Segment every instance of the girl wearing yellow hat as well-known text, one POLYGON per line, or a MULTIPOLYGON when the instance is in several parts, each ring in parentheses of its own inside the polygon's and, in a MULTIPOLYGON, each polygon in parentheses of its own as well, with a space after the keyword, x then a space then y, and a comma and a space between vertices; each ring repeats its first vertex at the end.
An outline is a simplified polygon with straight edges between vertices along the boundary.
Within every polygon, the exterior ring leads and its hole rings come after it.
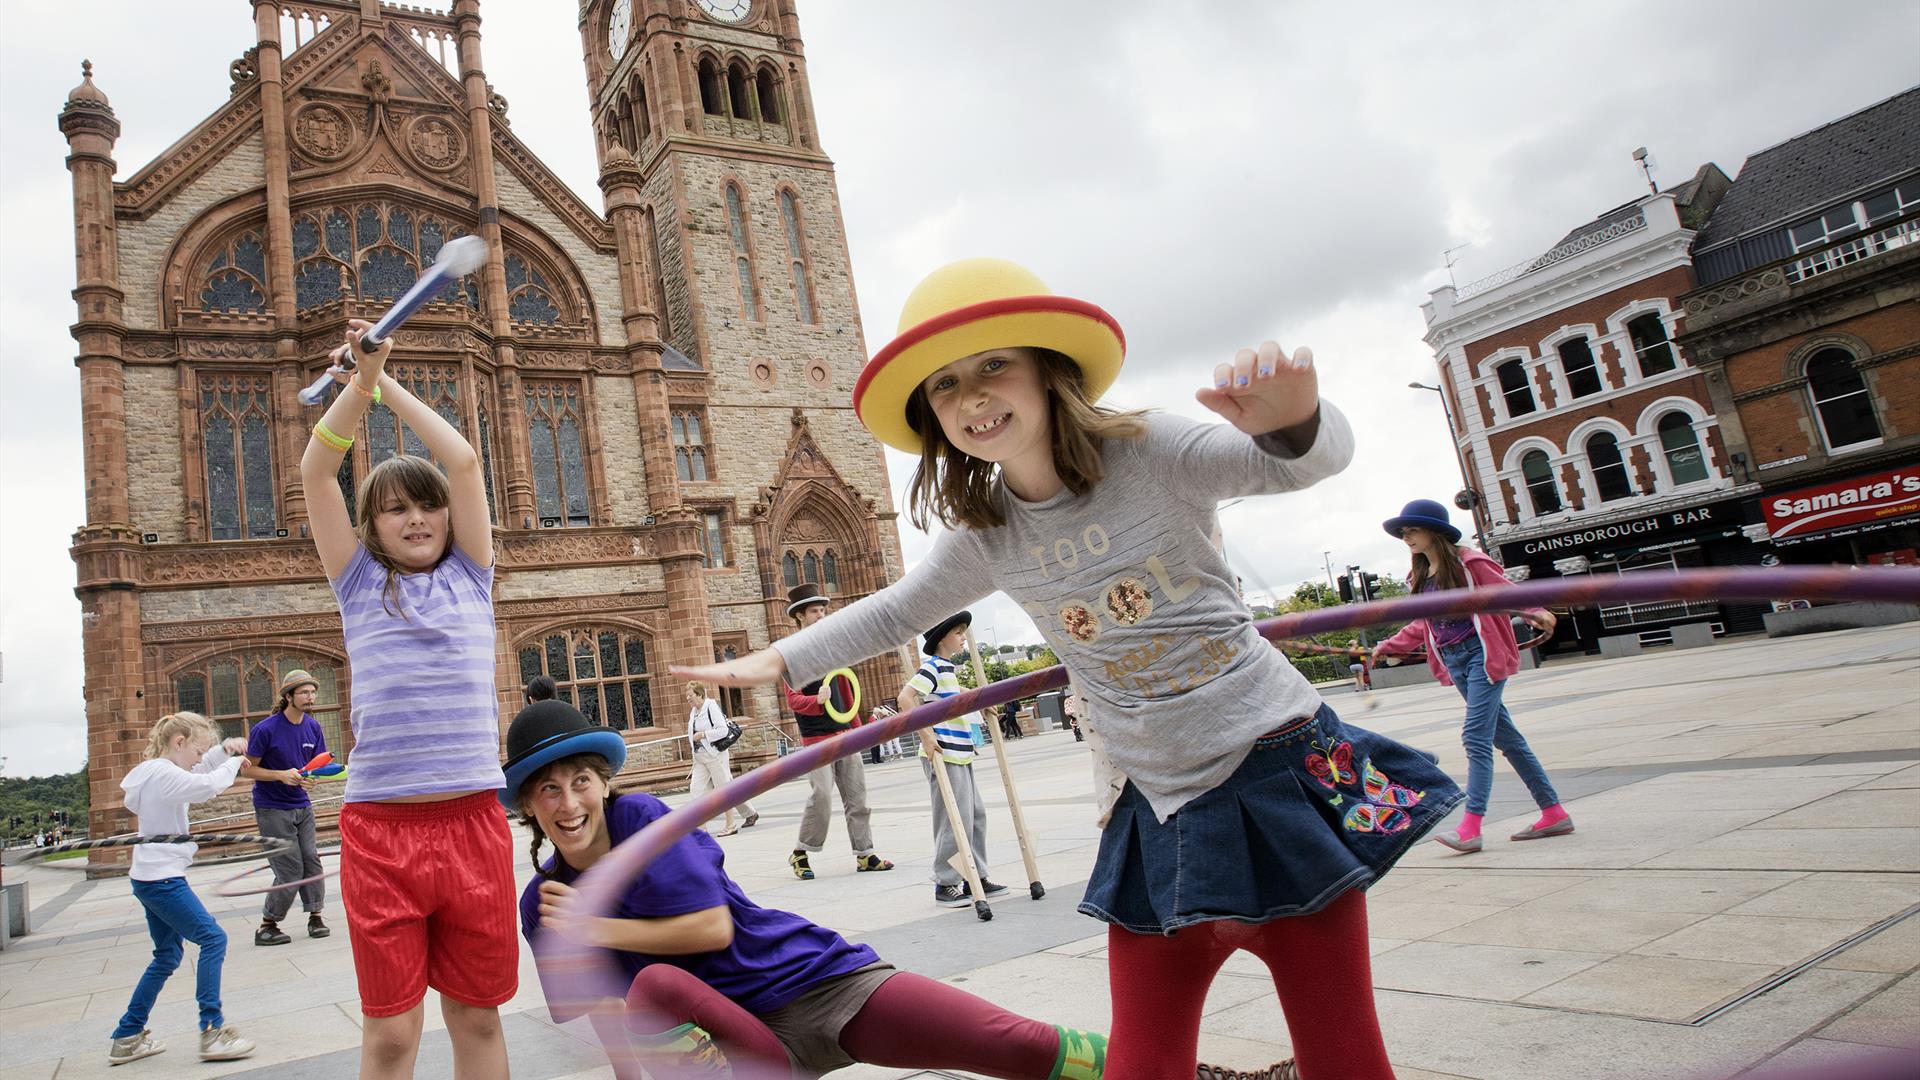
MULTIPOLYGON (((910 294, 897 336, 869 362, 855 386, 855 412, 879 440, 920 457, 907 508, 916 526, 945 525, 929 557, 897 583, 748 658, 679 673, 734 686, 811 679, 845 662, 877 654, 999 588, 1023 604, 1061 658, 1126 782, 1103 829, 1097 862, 1080 910, 1108 923, 1114 1026, 1105 1076, 1161 1080, 1195 1071, 1199 1020, 1208 984, 1234 950, 1253 951, 1271 969, 1297 1057, 1254 1076, 1371 1079, 1392 1077, 1374 1012, 1363 892, 1460 800, 1460 792, 1427 755, 1344 723, 1258 634, 1222 556, 1209 542, 1220 500, 1301 489, 1342 470, 1352 457, 1352 434, 1341 412, 1320 399, 1311 353, 1264 343, 1218 365, 1196 398, 1227 423, 1112 410, 1095 404, 1118 375, 1126 348, 1116 319, 1092 303, 1054 295, 1032 273, 1004 260, 972 259, 938 269, 910 294)), ((1201 1078, 1242 1075, 1199 1065, 1201 1078)))

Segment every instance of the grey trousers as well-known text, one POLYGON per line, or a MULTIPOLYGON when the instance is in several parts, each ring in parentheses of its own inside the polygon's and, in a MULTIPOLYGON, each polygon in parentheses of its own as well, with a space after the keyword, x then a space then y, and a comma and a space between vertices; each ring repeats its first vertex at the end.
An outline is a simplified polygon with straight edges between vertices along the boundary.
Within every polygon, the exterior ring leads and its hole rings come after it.
MULTIPOLYGON (((983 881, 989 877, 986 850, 986 810, 976 785, 972 765, 956 765, 942 761, 952 791, 958 819, 968 828, 970 845, 978 872, 983 881)), ((931 759, 921 758, 921 763, 930 787, 935 844, 933 875, 936 885, 959 885, 965 881, 963 874, 950 863, 959 850, 931 759)))
MULTIPOLYGON (((315 823, 311 808, 285 809, 259 807, 255 810, 261 835, 286 839, 294 843, 293 849, 269 859, 275 884, 320 876, 323 870, 317 847, 315 823)), ((263 905, 263 917, 277 922, 285 918, 293 904, 295 890, 283 889, 267 893, 263 905)), ((325 881, 321 879, 302 886, 297 890, 304 910, 310 913, 322 912, 325 899, 325 881)))
POLYGON ((837 785, 842 801, 852 848, 857 858, 873 853, 874 847, 871 830, 862 755, 852 755, 835 761, 826 767, 813 770, 809 775, 810 795, 803 812, 797 844, 797 848, 816 853, 823 849, 829 831, 832 805, 831 789, 837 785))

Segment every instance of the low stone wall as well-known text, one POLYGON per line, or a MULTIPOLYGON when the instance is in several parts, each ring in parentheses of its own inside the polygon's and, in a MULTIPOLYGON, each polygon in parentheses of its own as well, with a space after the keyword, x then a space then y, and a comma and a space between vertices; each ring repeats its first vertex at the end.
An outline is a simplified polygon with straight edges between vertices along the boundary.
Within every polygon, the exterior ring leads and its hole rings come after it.
POLYGON ((1802 609, 1767 612, 1762 615, 1767 637, 1779 637, 1844 629, 1892 625, 1920 620, 1920 605, 1891 602, 1852 602, 1802 609))

